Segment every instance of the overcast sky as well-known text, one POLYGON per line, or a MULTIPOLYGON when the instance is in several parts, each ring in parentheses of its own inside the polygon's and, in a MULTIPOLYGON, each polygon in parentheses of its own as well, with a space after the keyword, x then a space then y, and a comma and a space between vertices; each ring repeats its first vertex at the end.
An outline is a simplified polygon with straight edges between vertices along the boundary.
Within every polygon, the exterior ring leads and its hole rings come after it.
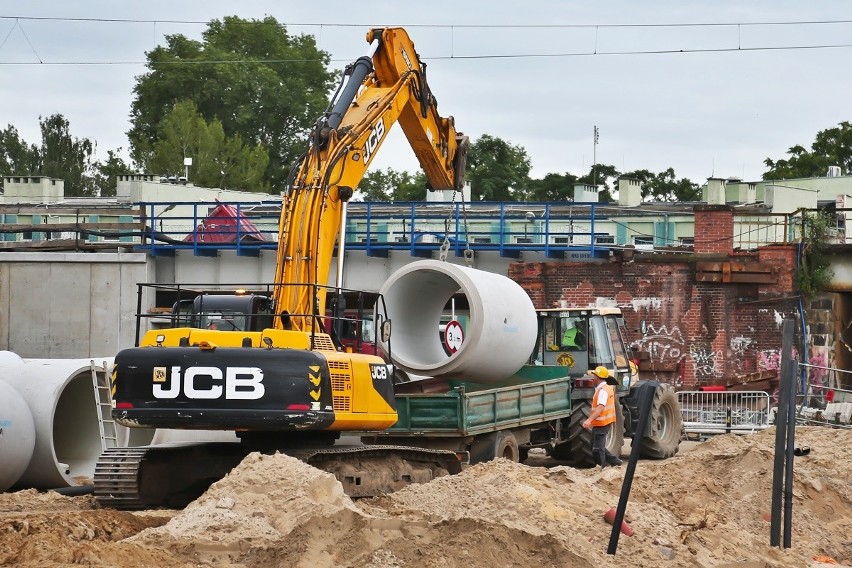
MULTIPOLYGON (((789 147, 799 144, 809 148, 817 132, 852 118, 852 3, 841 1, 611 1, 607 2, 438 0, 415 3, 390 0, 279 2, 207 0, 203 2, 12 1, 0 0, 0 111, 0 128, 11 122, 28 142, 39 143, 38 118, 61 112, 70 122, 72 134, 97 141, 99 153, 127 145, 128 118, 135 77, 144 72, 145 52, 162 43, 165 35, 179 33, 198 39, 205 25, 190 23, 231 15, 254 19, 271 14, 291 32, 317 35, 319 47, 331 53, 335 70, 366 52, 365 33, 370 26, 405 25, 428 69, 428 76, 442 115, 454 115, 457 127, 474 140, 486 133, 523 147, 531 158, 533 178, 552 173, 586 174, 594 158, 624 171, 642 168, 657 172, 672 166, 677 175, 701 184, 710 176, 760 180, 766 157, 784 158, 789 147), (111 22, 29 19, 23 17, 128 19, 146 22, 111 22), (593 148, 593 126, 600 128, 599 144, 593 148)), ((415 171, 418 163, 397 126, 382 148, 372 167, 415 171)))

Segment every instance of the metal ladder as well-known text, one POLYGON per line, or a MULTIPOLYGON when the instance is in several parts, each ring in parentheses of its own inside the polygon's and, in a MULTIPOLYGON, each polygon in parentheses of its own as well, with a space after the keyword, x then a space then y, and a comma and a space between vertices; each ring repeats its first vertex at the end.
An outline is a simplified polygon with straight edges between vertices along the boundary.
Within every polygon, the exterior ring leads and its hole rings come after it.
POLYGON ((117 435, 115 422, 112 419, 111 413, 113 405, 111 386, 111 382, 109 376, 109 367, 105 360, 101 369, 96 365, 94 360, 90 360, 91 373, 97 412, 99 432, 101 440, 102 450, 117 447, 117 435))

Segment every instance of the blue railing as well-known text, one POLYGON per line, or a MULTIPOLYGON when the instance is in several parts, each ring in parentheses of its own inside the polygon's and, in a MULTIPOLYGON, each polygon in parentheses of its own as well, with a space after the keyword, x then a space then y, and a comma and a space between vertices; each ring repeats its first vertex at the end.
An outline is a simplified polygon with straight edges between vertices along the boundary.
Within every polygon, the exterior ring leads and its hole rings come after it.
MULTIPOLYGON (((365 251, 368 256, 387 256, 390 251, 405 251, 414 256, 430 256, 446 243, 453 254, 463 256, 466 251, 494 251, 505 257, 517 257, 521 251, 538 251, 549 257, 560 257, 570 253, 581 258, 606 254, 611 247, 626 245, 627 235, 617 227, 626 225, 624 219, 637 214, 606 204, 593 203, 481 202, 469 204, 425 202, 358 202, 349 204, 346 231, 346 249, 365 251)), ((195 202, 141 203, 144 225, 149 229, 141 246, 153 255, 172 254, 177 250, 192 250, 195 255, 215 255, 220 249, 234 250, 241 255, 257 255, 259 250, 276 249, 281 202, 276 201, 203 203, 195 202), (231 206, 232 214, 212 220, 208 216, 215 206, 231 206), (243 217, 251 224, 235 223, 243 217)))

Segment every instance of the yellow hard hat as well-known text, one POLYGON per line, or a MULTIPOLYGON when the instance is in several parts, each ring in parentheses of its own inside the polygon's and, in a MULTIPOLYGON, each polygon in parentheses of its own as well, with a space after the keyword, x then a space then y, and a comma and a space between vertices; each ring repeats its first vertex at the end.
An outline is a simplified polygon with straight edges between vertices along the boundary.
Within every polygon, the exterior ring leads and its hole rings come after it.
POLYGON ((603 366, 598 366, 591 372, 595 375, 600 378, 605 379, 609 377, 609 372, 607 368, 603 366))

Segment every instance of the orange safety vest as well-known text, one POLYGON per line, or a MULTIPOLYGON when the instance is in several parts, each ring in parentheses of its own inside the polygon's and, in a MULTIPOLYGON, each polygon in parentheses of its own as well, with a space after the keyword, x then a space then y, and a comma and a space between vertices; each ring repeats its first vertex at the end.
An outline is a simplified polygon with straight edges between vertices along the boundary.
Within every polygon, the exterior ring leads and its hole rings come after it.
POLYGON ((603 411, 600 416, 591 422, 592 427, 596 427, 605 426, 614 423, 616 420, 615 395, 615 391, 613 386, 605 383, 601 383, 595 389, 592 401, 593 407, 597 406, 596 402, 598 397, 599 389, 605 389, 608 395, 606 404, 603 411))

